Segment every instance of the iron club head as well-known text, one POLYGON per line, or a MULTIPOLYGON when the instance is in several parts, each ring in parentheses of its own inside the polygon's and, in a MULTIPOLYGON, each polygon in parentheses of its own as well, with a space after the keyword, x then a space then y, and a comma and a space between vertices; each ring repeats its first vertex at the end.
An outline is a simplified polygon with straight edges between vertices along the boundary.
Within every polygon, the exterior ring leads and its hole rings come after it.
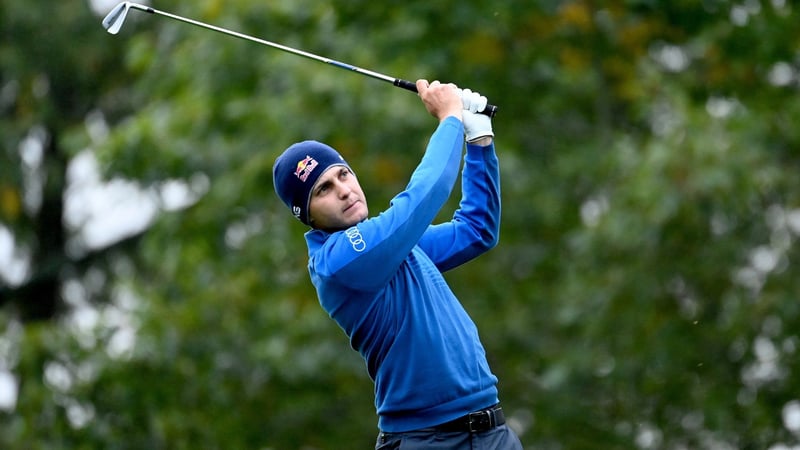
POLYGON ((102 21, 102 24, 107 31, 111 34, 117 34, 121 28, 124 22, 131 5, 130 2, 125 1, 120 3, 111 10, 102 21))

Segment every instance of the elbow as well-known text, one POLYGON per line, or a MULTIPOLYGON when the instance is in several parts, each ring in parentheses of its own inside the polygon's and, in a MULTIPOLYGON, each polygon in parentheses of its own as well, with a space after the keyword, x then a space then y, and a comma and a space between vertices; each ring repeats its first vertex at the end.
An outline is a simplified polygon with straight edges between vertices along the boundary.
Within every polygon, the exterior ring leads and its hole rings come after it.
POLYGON ((485 227, 481 232, 481 238, 480 243, 484 252, 492 249, 497 246, 499 242, 499 238, 500 232, 499 227, 495 226, 490 227, 485 227))
POLYGON ((499 241, 499 229, 492 234, 492 238, 488 241, 487 242, 487 250, 488 250, 492 249, 498 245, 499 241))
POLYGON ((492 249, 499 243, 500 227, 498 216, 488 215, 483 217, 481 221, 474 221, 471 228, 472 238, 471 237, 472 246, 478 253, 482 253, 492 249))

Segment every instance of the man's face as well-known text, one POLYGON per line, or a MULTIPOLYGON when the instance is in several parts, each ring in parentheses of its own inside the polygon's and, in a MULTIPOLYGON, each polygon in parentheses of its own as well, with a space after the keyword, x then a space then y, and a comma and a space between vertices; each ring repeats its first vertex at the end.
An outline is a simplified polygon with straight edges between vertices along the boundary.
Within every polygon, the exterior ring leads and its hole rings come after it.
POLYGON ((322 174, 315 184, 311 192, 311 197, 309 205, 309 214, 313 228, 329 231, 346 229, 366 219, 368 215, 367 203, 363 192, 355 175, 346 166, 332 166, 322 174))

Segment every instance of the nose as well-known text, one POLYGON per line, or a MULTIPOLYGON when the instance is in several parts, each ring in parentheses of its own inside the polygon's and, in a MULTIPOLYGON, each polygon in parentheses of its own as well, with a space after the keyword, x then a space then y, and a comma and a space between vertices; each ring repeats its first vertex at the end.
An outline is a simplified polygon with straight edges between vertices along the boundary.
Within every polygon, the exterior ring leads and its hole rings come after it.
POLYGON ((337 180, 336 184, 336 188, 339 195, 339 197, 343 199, 348 197, 352 190, 348 184, 342 182, 337 180))

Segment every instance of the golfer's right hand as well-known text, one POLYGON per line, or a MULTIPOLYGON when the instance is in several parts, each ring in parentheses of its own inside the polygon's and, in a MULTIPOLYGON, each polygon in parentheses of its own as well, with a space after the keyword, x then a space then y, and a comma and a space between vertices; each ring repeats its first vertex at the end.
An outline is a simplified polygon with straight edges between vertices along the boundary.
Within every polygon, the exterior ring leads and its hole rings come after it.
POLYGON ((453 84, 443 84, 438 81, 434 81, 430 83, 427 80, 421 79, 416 81, 416 86, 420 97, 429 113, 441 121, 452 115, 462 121, 462 116, 463 104, 458 92, 457 87, 453 84))

